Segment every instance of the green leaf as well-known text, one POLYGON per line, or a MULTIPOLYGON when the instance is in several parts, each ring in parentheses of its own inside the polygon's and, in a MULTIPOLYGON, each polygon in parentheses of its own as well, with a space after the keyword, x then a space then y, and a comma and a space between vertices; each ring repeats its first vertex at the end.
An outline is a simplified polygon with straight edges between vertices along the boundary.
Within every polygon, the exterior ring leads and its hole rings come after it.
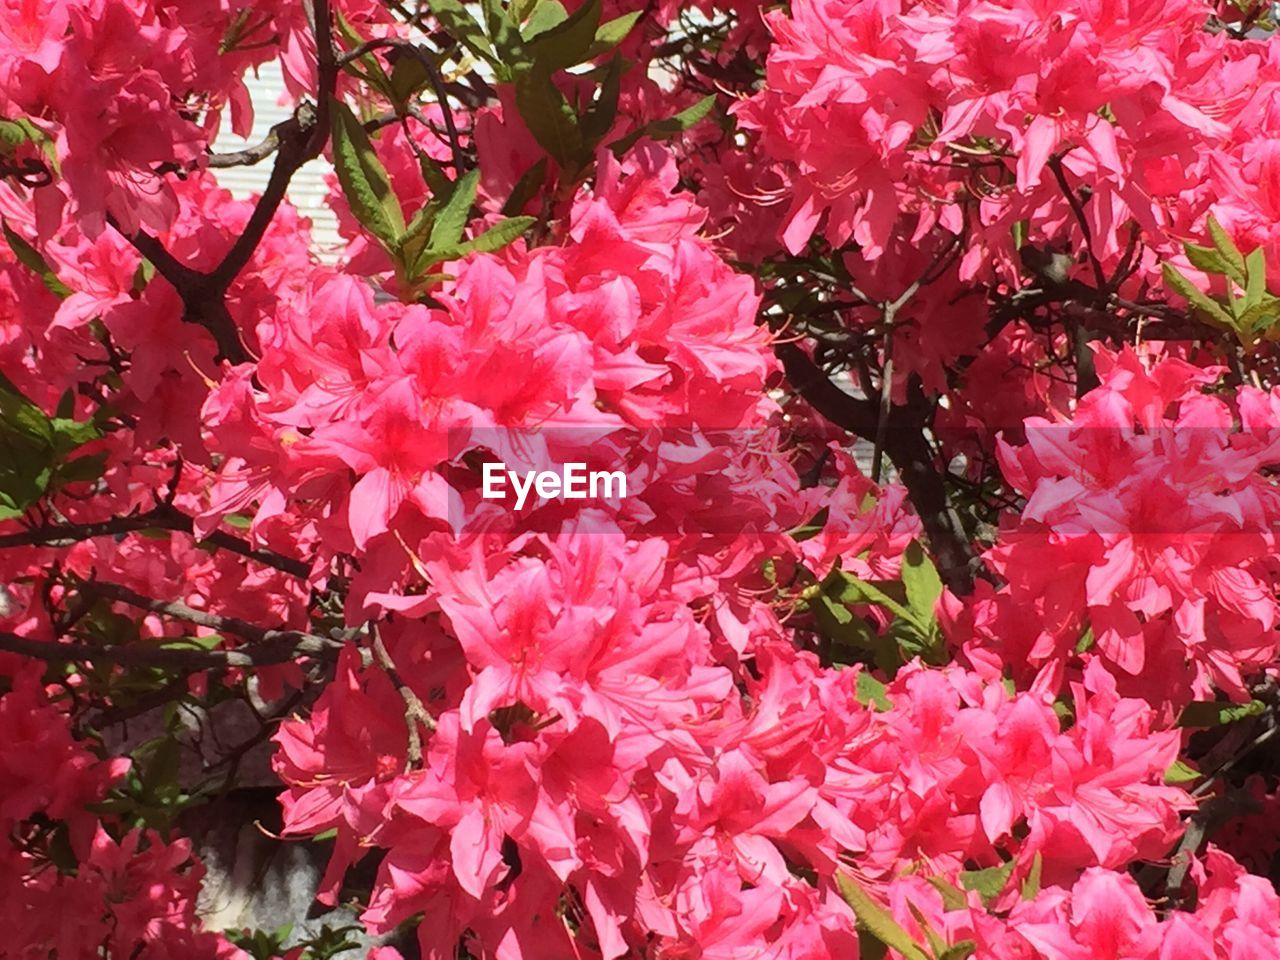
POLYGON ((529 201, 535 197, 545 180, 548 166, 547 158, 543 157, 531 166, 518 180, 511 194, 502 209, 503 215, 510 217, 520 214, 527 205, 529 201))
POLYGON ((884 606, 897 616, 910 621, 914 620, 912 612, 879 588, 870 583, 859 579, 843 571, 833 571, 832 576, 838 576, 837 589, 833 595, 843 603, 870 603, 884 606))
POLYGON ((1184 708, 1177 721, 1177 725, 1183 727, 1213 727, 1228 724, 1248 717, 1262 715, 1267 707, 1262 701, 1254 700, 1248 703, 1241 704, 1222 701, 1193 701, 1184 708))
POLYGON ((1020 894, 1023 901, 1030 901, 1037 897, 1041 889, 1041 880, 1043 864, 1042 852, 1037 851, 1033 858, 1031 867, 1021 886, 1020 894))
POLYGON ((523 216, 503 220, 476 238, 461 244, 456 248, 460 256, 473 252, 490 253, 500 250, 516 240, 531 226, 537 221, 535 217, 523 216))
POLYGON ((918 622, 927 623, 935 620, 935 606, 943 591, 943 584, 933 564, 928 557, 919 541, 913 540, 906 548, 903 557, 901 577, 906 590, 908 604, 916 616, 918 622))
POLYGON ((810 600, 810 607, 822 635, 830 638, 841 646, 877 653, 876 664, 887 670, 894 670, 899 664, 895 658, 890 658, 890 662, 883 662, 881 655, 887 655, 893 652, 888 642, 877 635, 873 627, 842 603, 825 594, 818 594, 810 600))
POLYGON ((577 116, 546 70, 537 67, 523 72, 516 80, 515 87, 517 109, 529 130, 542 148, 564 168, 573 167, 582 152, 583 139, 577 116))
POLYGON ((687 108, 668 118, 650 123, 646 129, 648 136, 657 139, 666 139, 689 129, 709 116, 716 103, 717 94, 709 94, 687 108))
POLYGON ((868 934, 899 953, 906 960, 931 960, 924 949, 915 942, 889 911, 874 901, 853 879, 839 872, 836 876, 837 885, 842 896, 852 909, 860 927, 868 934))
POLYGON ((623 65, 621 57, 615 56, 610 60, 598 96, 582 120, 581 126, 584 142, 593 148, 608 134, 616 119, 623 65))
POLYGON ((1088 651, 1096 644, 1096 638, 1094 632, 1091 626, 1086 627, 1074 648, 1076 653, 1080 654, 1088 651))
POLYGON ((16 118, 0 118, 0 155, 11 155, 24 144, 31 143, 40 148, 47 162, 56 172, 59 168, 55 144, 52 138, 28 119, 24 117, 16 118))
POLYGON ((1210 214, 1207 224, 1209 233, 1215 247, 1223 259, 1228 269, 1227 275, 1241 286, 1246 284, 1246 266, 1244 258, 1241 252, 1226 232, 1214 217, 1210 214))
POLYGON ((535 67, 550 74, 583 62, 587 59, 599 27, 603 0, 588 0, 563 21, 540 33, 528 41, 527 49, 535 67))
POLYGON ((789 536, 797 543, 810 539, 823 531, 829 518, 829 508, 823 507, 805 524, 788 532, 789 536))
POLYGON ((1248 307, 1240 316, 1238 322, 1242 330, 1255 336, 1259 334, 1273 336, 1277 318, 1280 314, 1280 301, 1268 294, 1264 294, 1260 302, 1248 307))
POLYGON ((1162 263, 1162 271, 1165 283, 1169 288, 1183 297, 1193 307, 1199 310, 1228 330, 1237 331, 1237 325, 1232 316, 1218 303, 1207 296, 1186 277, 1169 263, 1162 263))
POLYGON ((1201 779, 1202 773, 1178 759, 1166 771, 1164 775, 1164 784, 1169 785, 1179 785, 1189 783, 1201 779))
POLYGON ((181 757, 181 746, 175 738, 168 736, 157 739, 143 767, 141 776, 144 789, 149 793, 153 794, 163 790, 168 786, 177 784, 181 757))
POLYGON ((47 852, 49 859, 61 875, 77 875, 80 864, 80 859, 76 854, 70 840, 70 831, 66 822, 59 822, 50 836, 47 852))
POLYGON ((526 41, 531 40, 564 22, 568 17, 568 12, 559 0, 541 0, 528 18, 521 32, 526 41))
POLYGON ((865 706, 874 706, 877 711, 884 712, 892 709, 892 702, 887 698, 887 686, 865 669, 859 672, 856 682, 855 694, 859 702, 865 706))
POLYGON ((396 249, 405 230, 405 223, 400 203, 393 190, 386 170, 376 155, 368 136, 359 120, 344 103, 333 98, 331 102, 334 166, 345 196, 356 219, 389 249, 396 249))
POLYGON ((470 217, 478 188, 480 173, 478 169, 467 172, 456 182, 450 194, 435 216, 431 229, 428 250, 432 252, 452 251, 457 248, 470 217))
POLYGON ((441 198, 446 196, 451 192, 453 182, 446 174, 443 165, 429 156, 424 152, 420 152, 418 156, 419 168, 433 198, 441 198))
POLYGON ((68 297, 73 292, 58 277, 38 250, 10 228, 7 221, 0 221, 0 227, 7 242, 19 262, 35 273, 50 292, 61 299, 68 297))
MULTIPOLYGON (((356 61, 347 64, 344 69, 363 80, 384 96, 392 98, 392 84, 380 61, 372 51, 365 54, 356 61), (356 69, 356 64, 359 64, 360 69, 356 69)), ((354 49, 363 44, 365 39, 350 23, 341 12, 337 10, 336 17, 339 33, 350 47, 354 49)))
POLYGON ((430 77, 426 67, 416 56, 404 54, 395 59, 388 83, 390 96, 394 103, 404 105, 423 89, 430 77))
POLYGON ((968 901, 963 891, 953 885, 941 877, 934 876, 929 878, 929 883, 937 889, 942 898, 944 909, 948 911, 953 911, 967 909, 968 901))
MULTIPOLYGON (((1231 267, 1218 251, 1213 248, 1184 243, 1183 248, 1188 261, 1199 270, 1208 274, 1224 276, 1229 276, 1232 271, 1231 267)), ((1239 282, 1243 284, 1243 277, 1239 282)))
POLYGON ((142 293, 154 277, 156 272, 154 265, 148 260, 144 258, 140 260, 139 265, 133 279, 132 288, 134 293, 142 293))
POLYGON ((913 903, 908 902, 907 906, 925 936, 930 956, 936 958, 940 956, 949 948, 946 941, 934 930, 921 910, 913 903))
POLYGON ((1026 245, 1029 228, 1029 221, 1025 219, 1014 222, 1012 229, 1011 228, 1014 249, 1019 250, 1026 245))
POLYGON ((55 431, 51 419, 37 406, 22 395, 8 389, 0 389, 0 424, 6 428, 6 432, 15 432, 29 440, 48 447, 52 450, 55 438, 55 431))
POLYGON ((430 260, 426 250, 438 204, 430 202, 417 211, 399 242, 397 258, 407 278, 416 278, 429 264, 430 260))
POLYGON ((937 960, 965 960, 975 954, 977 945, 975 940, 963 940, 953 944, 937 955, 937 960))
POLYGON ((511 0, 508 10, 509 16, 513 23, 521 24, 527 21, 534 9, 538 4, 538 0, 511 0))
POLYGON ((28 143, 39 143, 47 139, 46 135, 28 119, 24 117, 17 118, 0 118, 0 153, 10 155, 20 147, 28 143))
POLYGON ((1245 296, 1244 301, 1246 309, 1262 303, 1266 292, 1266 275, 1267 271, 1264 250, 1260 247, 1250 253, 1246 259, 1246 266, 1247 282, 1245 286, 1245 296))
POLYGON ((491 63, 497 63, 493 49, 479 24, 458 0, 427 0, 427 5, 445 32, 479 56, 491 63))
POLYGON ((958 878, 965 889, 977 892, 986 905, 999 896, 1006 886, 1016 863, 1011 860, 1000 866, 971 871, 962 871, 958 878))
POLYGON ((644 10, 637 10, 613 19, 600 25, 595 34, 593 48, 602 53, 619 45, 629 34, 643 15, 644 10))
POLYGON ((107 453, 104 451, 72 460, 60 466, 56 471, 56 481, 58 485, 80 482, 94 482, 101 478, 106 469, 107 453))
POLYGON ((670 139, 691 128, 710 114, 716 103, 717 94, 709 94, 682 111, 670 117, 652 122, 610 145, 610 149, 617 155, 623 154, 641 138, 647 136, 656 140, 670 139))
POLYGON ((49 421, 53 434, 53 443, 56 450, 63 455, 88 442, 101 436, 98 429, 91 421, 77 421, 70 419, 54 418, 49 421))

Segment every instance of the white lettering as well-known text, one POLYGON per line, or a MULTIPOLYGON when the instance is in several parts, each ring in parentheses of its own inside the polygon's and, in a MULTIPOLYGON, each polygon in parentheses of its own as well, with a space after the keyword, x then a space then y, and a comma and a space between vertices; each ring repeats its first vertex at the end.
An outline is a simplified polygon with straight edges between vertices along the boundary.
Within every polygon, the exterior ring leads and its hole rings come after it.
POLYGON ((540 498, 548 500, 559 496, 561 490, 562 480, 561 476, 551 471, 544 471, 537 474, 535 480, 536 492, 540 498))
POLYGON ((548 500, 558 498, 565 500, 627 498, 627 478, 622 471, 586 471, 586 463, 566 463, 560 471, 527 471, 523 473, 507 469, 504 463, 486 462, 483 466, 482 498, 490 500, 507 500, 506 488, 509 483, 515 494, 515 510, 523 509, 531 492, 535 492, 539 498, 548 500))
POLYGON ((594 499, 602 498, 598 491, 598 483, 603 483, 604 487, 603 499, 614 499, 614 483, 618 486, 617 498, 627 498, 627 487, 625 474, 620 471, 608 472, 598 471, 590 473, 590 496, 594 499))
POLYGON ((505 493, 499 490, 499 486, 505 483, 505 464, 492 462, 485 462, 483 469, 483 476, 482 499, 505 499, 505 493))
POLYGON ((564 485, 563 496, 565 500, 578 499, 586 499, 588 495, 586 485, 586 463, 566 463, 564 469, 564 485))
POLYGON ((527 496, 534 484, 537 471, 528 471, 524 476, 524 482, 522 485, 520 475, 513 471, 507 471, 517 495, 517 500, 515 506, 515 510, 522 510, 525 503, 527 496))

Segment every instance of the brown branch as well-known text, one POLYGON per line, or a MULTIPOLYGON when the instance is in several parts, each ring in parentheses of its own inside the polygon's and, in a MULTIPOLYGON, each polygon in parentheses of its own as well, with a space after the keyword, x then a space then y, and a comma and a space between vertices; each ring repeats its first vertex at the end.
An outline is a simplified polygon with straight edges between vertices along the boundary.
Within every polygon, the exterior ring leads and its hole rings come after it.
POLYGON ((285 121, 272 127, 265 138, 259 143, 240 150, 223 154, 211 154, 204 159, 204 165, 212 170, 255 165, 277 151, 280 141, 280 128, 289 122, 285 121))
POLYGON ((249 357, 240 339, 240 334, 225 304, 223 295, 226 289, 214 289, 210 276, 187 266, 176 260, 158 239, 142 231, 132 235, 124 231, 110 214, 107 222, 154 265, 159 275, 173 286, 183 303, 182 321, 204 328, 214 339, 217 346, 217 358, 237 364, 247 361, 249 357))
POLYGON ((366 42, 346 53, 339 60, 340 65, 345 65, 379 49, 389 49, 412 57, 421 64, 426 73, 441 110, 452 155, 454 168, 460 176, 465 169, 466 156, 461 147, 460 136, 448 99, 443 78, 438 68, 427 53, 417 45, 409 41, 397 38, 377 38, 366 42))
POLYGON ((287 192, 289 184, 297 170, 310 158, 309 147, 319 123, 316 110, 307 104, 301 104, 291 118, 276 126, 278 142, 275 161, 268 181, 243 231, 215 269, 208 276, 208 285, 221 297, 248 263, 274 217, 287 192))
POLYGON ((274 128, 277 138, 276 159, 267 185, 259 199, 244 230, 209 277, 213 289, 223 294, 248 263, 279 208, 294 175, 303 165, 321 154, 329 136, 331 103, 336 91, 338 65, 332 42, 332 21, 329 0, 314 0, 312 24, 317 48, 318 79, 315 108, 301 104, 292 117, 274 128))
MULTIPOLYGON (((116 536, 148 529, 162 529, 194 535, 194 519, 171 507, 161 505, 146 513, 117 517, 104 521, 73 524, 44 525, 19 532, 0 535, 0 549, 35 546, 60 546, 102 536, 116 536)), ((303 579, 310 575, 311 567, 306 562, 285 556, 268 549, 256 547, 221 530, 215 530, 201 541, 303 579)))
MULTIPOLYGON (((273 154, 278 150, 280 142, 280 127, 287 127, 291 121, 287 120, 274 126, 262 141, 238 151, 207 155, 203 161, 205 167, 212 169, 223 169, 244 166, 254 166, 273 154)), ((385 113, 363 123, 366 132, 372 134, 383 128, 399 122, 400 118, 393 113, 385 113)))
POLYGON ((179 649, 133 645, 115 645, 99 646, 91 644, 33 640, 0 630, 0 650, 49 662, 69 662, 73 661, 196 671, 208 669, 273 665, 289 662, 301 656, 328 657, 335 655, 340 644, 310 635, 281 633, 267 644, 226 650, 179 649))
POLYGON ((1099 290, 1109 291, 1107 278, 1100 262, 1094 251, 1092 232, 1082 205, 1074 190, 1068 182, 1060 154, 1049 157, 1048 164, 1060 189, 1063 193, 1082 232, 1085 242, 1085 247, 1099 290))
POLYGON ((274 145, 269 140, 237 156, 261 159, 273 152, 277 155, 270 178, 245 228, 213 271, 205 274, 178 262, 157 239, 143 232, 131 235, 120 231, 156 268, 158 273, 176 289, 184 305, 183 320, 207 329, 217 342, 218 357, 238 365, 251 359, 225 303, 226 292, 248 263, 279 208, 294 174, 308 161, 320 155, 328 138, 330 103, 336 89, 338 68, 331 38, 332 24, 329 0, 314 0, 313 7, 319 79, 315 108, 303 103, 290 119, 273 127, 274 145))
MULTIPOLYGON (((925 436, 926 414, 917 386, 917 395, 909 406, 893 406, 883 428, 883 450, 896 467, 927 536, 943 581, 958 595, 972 593, 976 558, 957 516, 949 505, 943 474, 936 468, 934 454, 925 436)), ((788 381, 814 409, 833 423, 862 438, 873 441, 881 428, 876 403, 843 392, 795 343, 780 343, 774 345, 788 381)))
POLYGON ((81 593, 123 603, 224 633, 230 633, 258 644, 270 643, 285 638, 301 638, 307 636, 299 632, 264 628, 237 618, 219 615, 196 609, 178 601, 164 601, 144 596, 123 585, 94 580, 78 582, 76 585, 81 593))
POLYGON ((396 687, 404 703, 404 717, 407 733, 406 770, 411 770, 420 766, 423 758, 420 726, 430 733, 437 728, 434 719, 426 709, 417 695, 399 674, 375 625, 370 623, 369 632, 374 660, 385 673, 396 687))

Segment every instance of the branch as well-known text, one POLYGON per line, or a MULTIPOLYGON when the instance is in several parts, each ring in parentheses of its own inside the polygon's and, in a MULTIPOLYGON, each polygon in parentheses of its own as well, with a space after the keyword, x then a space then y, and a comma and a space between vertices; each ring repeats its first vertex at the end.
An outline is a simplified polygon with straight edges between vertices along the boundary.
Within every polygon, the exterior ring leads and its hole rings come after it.
POLYGON ((141 230, 135 234, 126 233, 114 218, 108 215, 107 222, 156 267, 157 272, 174 287, 183 303, 182 321, 204 328, 214 339, 218 349, 217 357, 238 364, 247 361, 249 357, 240 339, 239 332, 225 304, 223 295, 225 288, 213 289, 211 276, 178 262, 158 239, 141 230))
MULTIPOLYGON (((207 155, 204 159, 204 166, 211 169, 223 169, 244 166, 253 166, 275 153, 279 149, 281 126, 287 129, 290 121, 286 120, 272 127, 267 136, 260 142, 238 151, 207 155)), ((398 122, 400 118, 393 113, 384 113, 362 124, 365 131, 371 134, 385 127, 398 122)))
POLYGON ((876 429, 876 414, 874 406, 870 402, 850 395, 830 381, 827 375, 817 367, 803 351, 793 343, 777 343, 774 350, 782 363, 787 380, 813 408, 827 419, 854 434, 869 439, 874 437, 876 429))
POLYGON ((330 9, 330 0, 313 0, 313 10, 312 27, 317 49, 318 76, 317 95, 317 123, 307 150, 307 160, 320 155, 329 136, 331 103, 336 93, 338 76, 340 69, 332 40, 332 17, 330 9))
POLYGON ((341 644, 310 635, 280 633, 266 645, 227 650, 178 649, 132 645, 99 646, 86 644, 31 640, 5 631, 0 631, 0 650, 49 662, 72 662, 101 663, 194 671, 219 668, 264 666, 290 662, 300 656, 329 657, 335 655, 341 644))
POLYGON ((175 288, 184 304, 183 320, 204 327, 215 338, 219 357, 237 365, 251 359, 225 303, 225 293, 247 264, 283 200, 292 177, 301 166, 321 153, 328 138, 330 103, 336 89, 338 67, 331 40, 332 27, 329 0, 313 0, 313 25, 317 49, 318 74, 317 107, 302 104, 290 119, 276 125, 264 143, 210 162, 212 166, 230 166, 262 159, 274 152, 277 157, 269 181, 241 235, 212 272, 204 273, 178 263, 157 239, 144 233, 126 234, 113 219, 110 223, 156 266, 157 272, 175 288))
POLYGON ((210 286, 221 296, 249 262, 284 198, 294 173, 310 158, 309 146, 319 125, 318 114, 309 104, 301 104, 293 116, 275 127, 278 143, 275 162, 267 184, 254 209, 244 230, 208 278, 210 286))
POLYGON ((1067 180, 1060 154, 1049 157, 1048 164, 1060 189, 1064 194, 1081 229, 1085 242, 1086 251, 1100 291, 1109 291, 1107 278, 1100 262, 1094 251, 1092 233, 1081 202, 1067 180))
POLYGON ((883 449, 895 466, 926 532, 942 579, 958 596, 972 593, 976 558, 957 516, 949 505, 943 476, 934 465, 934 454, 925 437, 926 424, 919 403, 906 407, 892 407, 887 419, 881 422, 875 403, 852 396, 842 390, 794 343, 780 343, 774 345, 788 381, 811 406, 831 422, 864 439, 874 441, 883 428, 883 449))
MULTIPOLYGON (((77 582, 80 592, 133 606, 211 629, 223 633, 230 633, 258 644, 268 644, 284 639, 300 639, 308 636, 300 632, 264 628, 237 618, 219 615, 196 609, 178 601, 163 601, 144 596, 123 585, 94 580, 77 582)), ((314 639, 324 644, 331 643, 316 636, 314 639)))
POLYGON ((277 138, 276 160, 268 182, 244 230, 210 276, 211 284, 220 294, 224 293, 248 263, 279 208, 294 174, 307 162, 321 154, 329 136, 331 103, 336 91, 338 65, 332 42, 332 22, 329 0, 314 0, 312 25, 317 49, 318 79, 315 108, 303 104, 295 111, 294 116, 273 128, 277 138))
MULTIPOLYGON (((102 521, 76 524, 45 525, 18 532, 0 535, 0 549, 33 546, 61 546, 101 536, 116 536, 147 529, 162 529, 194 535, 194 522, 192 518, 169 506, 158 506, 149 512, 102 521)), ((312 568, 306 562, 285 556, 265 548, 258 548, 223 531, 214 530, 203 541, 302 579, 309 577, 312 568)))
POLYGON ((438 68, 427 53, 412 42, 397 38, 377 38, 361 44, 343 55, 339 61, 342 66, 359 59, 374 50, 391 49, 410 56, 421 64, 427 75, 441 109, 450 145, 455 169, 460 176, 465 169, 465 154, 460 145, 460 137, 452 111, 449 105, 443 78, 438 68))
POLYGON ((375 625, 371 623, 369 628, 372 650, 375 661, 396 687, 404 703, 404 718, 407 730, 406 770, 412 770, 422 764, 422 741, 419 725, 430 733, 437 727, 434 720, 417 695, 399 674, 375 625))
POLYGON ((221 154, 212 154, 205 158, 205 166, 211 169, 222 169, 255 165, 275 153, 279 146, 280 140, 279 128, 285 124, 281 123, 273 126, 263 140, 257 144, 238 151, 221 154))

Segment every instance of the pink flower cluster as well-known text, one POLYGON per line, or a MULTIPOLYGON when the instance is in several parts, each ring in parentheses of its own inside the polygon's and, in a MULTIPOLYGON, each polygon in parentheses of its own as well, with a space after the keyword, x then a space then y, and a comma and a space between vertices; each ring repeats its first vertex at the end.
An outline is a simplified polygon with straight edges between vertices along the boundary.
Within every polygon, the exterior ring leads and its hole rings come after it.
POLYGON ((9 956, 26 960, 51 956, 84 957, 105 953, 148 960, 227 960, 246 956, 220 936, 202 931, 194 913, 203 868, 193 859, 189 840, 166 843, 153 831, 134 830, 113 835, 86 807, 103 799, 109 786, 128 770, 129 760, 101 761, 72 736, 65 712, 51 705, 35 671, 22 666, 8 678, 12 688, 0 697, 0 850, 0 886, 9 956))
MULTIPOLYGON (((262 360, 220 383, 205 406, 210 448, 223 454, 210 514, 228 513, 256 501, 254 530, 290 508, 322 525, 329 549, 379 550, 394 565, 407 563, 400 543, 482 511, 478 472, 461 469, 465 453, 482 447, 502 458, 525 442, 543 448, 535 462, 589 461, 611 436, 648 438, 648 458, 628 468, 645 493, 624 502, 616 522, 629 529, 696 507, 736 513, 778 531, 801 519, 789 504, 773 504, 796 487, 795 475, 767 432, 774 407, 761 393, 775 366, 766 349, 768 334, 753 322, 757 298, 748 279, 734 274, 696 234, 704 214, 685 197, 671 194, 677 172, 669 156, 650 146, 621 166, 605 157, 593 192, 577 199, 565 245, 498 257, 476 257, 459 266, 458 279, 436 295, 442 307, 375 302, 372 290, 347 276, 314 270, 309 287, 258 326, 262 360), (751 443, 762 449, 741 477, 730 468, 734 457, 698 439, 700 431, 715 430, 746 453, 751 443), (712 471, 729 486, 717 500, 698 487, 698 473, 712 471), (685 448, 692 461, 681 465, 665 445, 685 448)), ((511 509, 499 507, 489 525, 512 527, 511 509)))
MULTIPOLYGON (((144 225, 152 231, 166 230, 178 211, 172 181, 156 172, 165 165, 184 170, 197 163, 217 128, 222 108, 230 104, 234 128, 246 134, 252 124, 252 108, 241 79, 244 69, 268 59, 284 5, 254 2, 176 3, 147 0, 32 0, 4 5, 0 12, 0 115, 27 117, 56 145, 59 179, 87 235, 97 237, 111 216, 129 233, 144 225)), ((51 191, 44 191, 42 203, 51 199, 51 191)))
POLYGON ((998 593, 987 588, 963 616, 956 636, 971 637, 969 655, 997 673, 1007 664, 1026 677, 1047 664, 1058 670, 1083 646, 1114 669, 1125 690, 1154 702, 1181 705, 1191 698, 1212 699, 1215 688, 1247 700, 1245 677, 1274 662, 1277 652, 1276 551, 1280 520, 1280 498, 1267 473, 1280 459, 1280 394, 1249 387, 1213 394, 1222 370, 1193 365, 1175 356, 1142 355, 1128 348, 1117 354, 1097 354, 1102 385, 1083 398, 1069 421, 1027 420, 1024 444, 1000 447, 1004 476, 1027 501, 1018 520, 1009 524, 987 559, 1007 583, 998 593))
POLYGON ((1201 899, 1193 911, 1176 911, 1163 918, 1157 915, 1132 876, 1096 868, 1085 871, 1074 884, 1028 893, 1002 918, 995 918, 972 902, 947 904, 937 887, 918 877, 905 877, 891 885, 887 903, 895 918, 919 942, 927 942, 926 928, 948 943, 970 942, 975 957, 993 960, 1168 960, 1261 960, 1280 948, 1276 920, 1280 899, 1269 882, 1246 873, 1225 854, 1212 848, 1195 869, 1201 899))
POLYGON ((737 109, 740 122, 761 134, 761 146, 790 182, 792 199, 782 238, 790 252, 799 252, 816 231, 838 246, 853 239, 869 260, 883 255, 897 229, 919 238, 936 225, 956 234, 966 218, 960 200, 974 198, 979 206, 963 274, 972 277, 983 261, 1017 265, 1013 226, 1023 221, 1031 242, 1069 240, 1075 249, 1083 240, 1053 169, 1057 163, 1073 188, 1090 190, 1086 213, 1094 252, 1105 265, 1118 262, 1127 244, 1126 224, 1133 220, 1156 246, 1172 253, 1170 238, 1197 234, 1209 206, 1250 247, 1272 243, 1269 180, 1279 75, 1273 46, 1264 40, 1238 40, 1205 28, 1210 6, 1202 3, 1080 2, 1052 5, 1025 0, 1009 3, 969 0, 925 4, 856 0, 803 0, 767 17, 776 40, 769 53, 766 88, 737 109))
POLYGON ((1034 868, 1046 882, 1069 884, 1084 869, 1161 856, 1176 835, 1186 793, 1161 782, 1180 745, 1176 733, 1154 731, 1150 706, 1120 697, 1099 664, 1074 691, 1074 722, 1066 729, 1046 697, 1033 692, 1013 695, 970 674, 909 668, 872 703, 861 702, 857 671, 831 672, 779 642, 758 651, 751 672, 723 662, 687 605, 664 599, 662 546, 636 543, 620 555, 590 536, 530 543, 519 555, 459 555, 429 562, 426 570, 439 592, 438 617, 386 631, 392 657, 416 665, 413 686, 436 717, 422 769, 408 768, 401 705, 384 674, 346 658, 340 680, 326 691, 310 721, 285 724, 277 770, 288 785, 285 829, 299 834, 338 830, 329 897, 348 863, 376 847, 387 851, 365 921, 381 931, 422 910, 437 920, 419 929, 424 952, 441 951, 466 933, 497 956, 557 956, 585 948, 615 958, 658 935, 658 956, 681 956, 699 946, 710 956, 728 956, 754 942, 776 957, 840 955, 852 918, 833 888, 834 873, 852 859, 862 875, 887 881, 912 868, 957 883, 968 866, 1008 866, 1013 888, 1034 868))

